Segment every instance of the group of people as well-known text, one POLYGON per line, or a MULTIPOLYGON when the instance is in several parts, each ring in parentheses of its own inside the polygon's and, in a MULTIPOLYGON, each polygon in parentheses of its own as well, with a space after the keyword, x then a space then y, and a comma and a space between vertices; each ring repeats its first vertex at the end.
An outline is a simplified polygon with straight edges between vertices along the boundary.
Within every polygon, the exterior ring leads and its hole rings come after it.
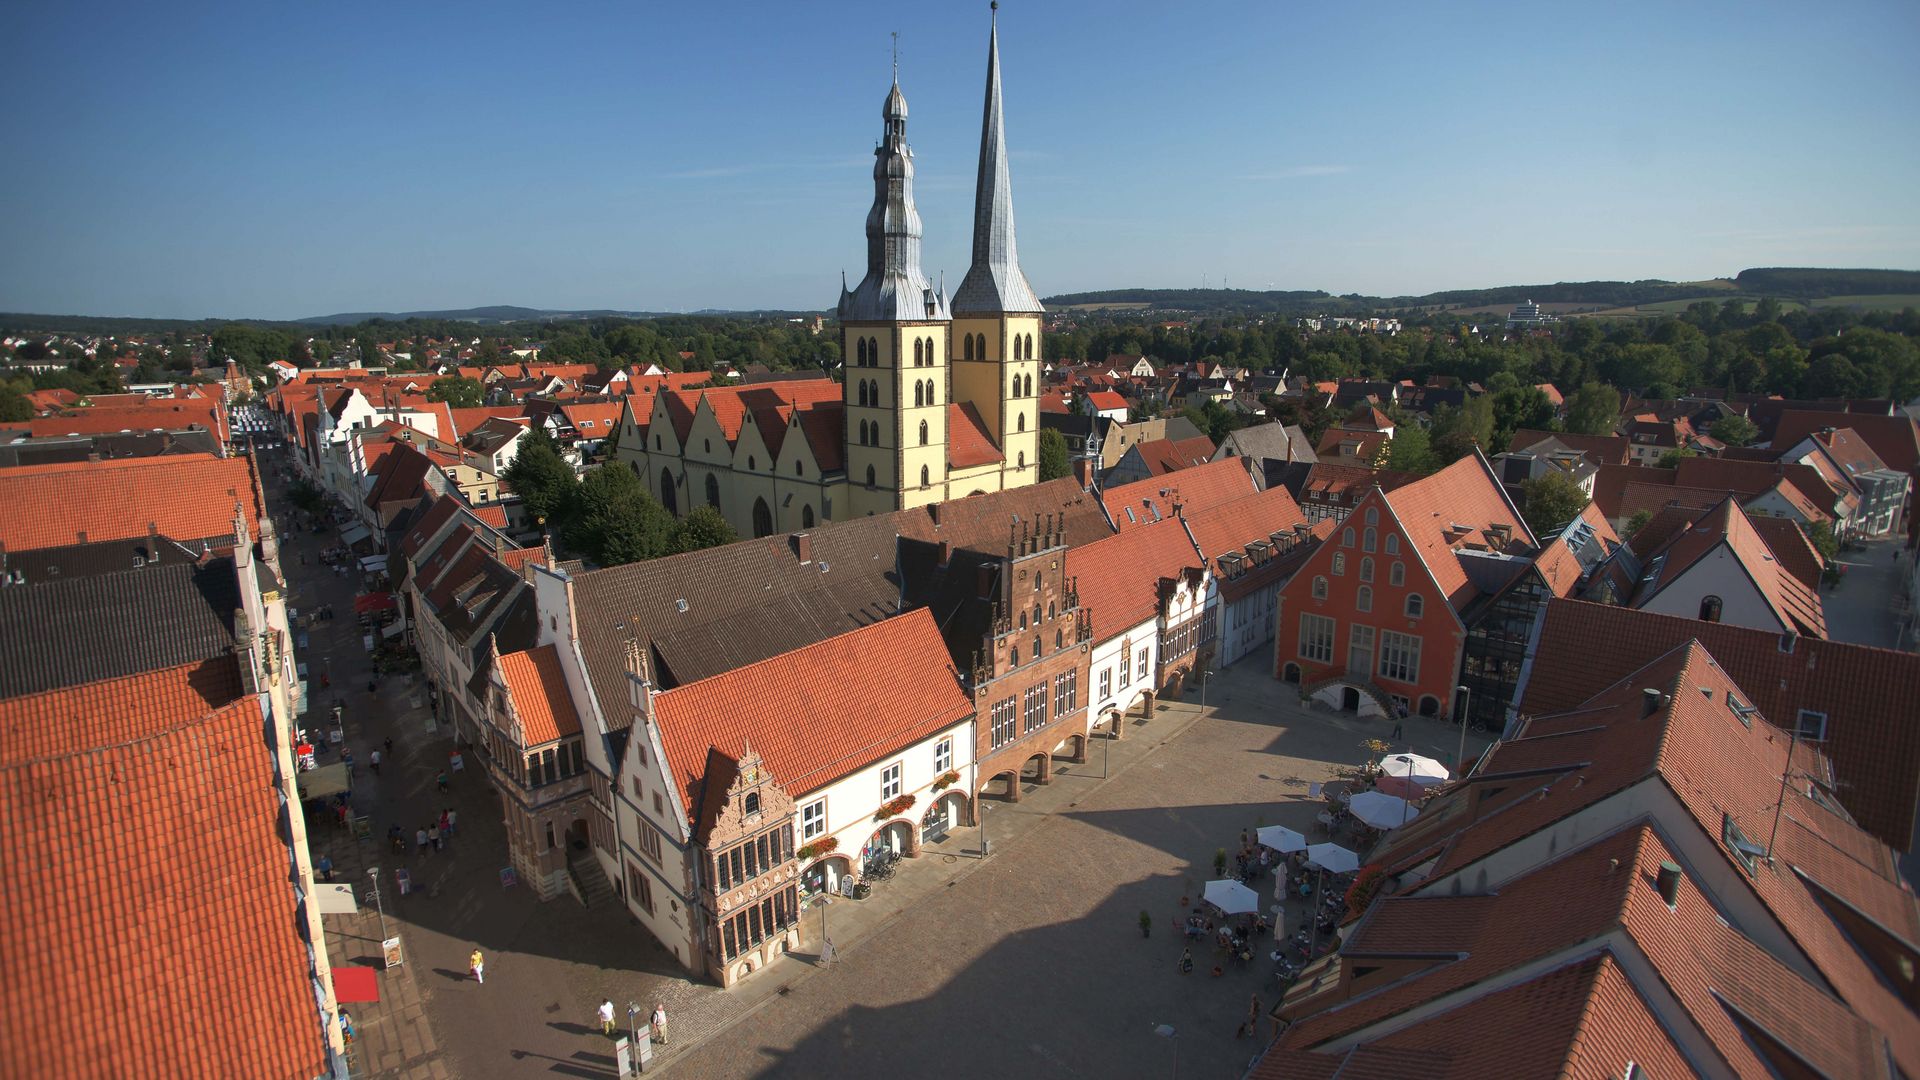
MULTIPOLYGON (((666 1028, 667 1016, 663 1004, 656 1003, 650 1017, 650 1041, 664 1046, 667 1042, 666 1028)), ((598 1007, 597 1016, 604 1035, 612 1036, 615 1029, 615 1013, 612 1001, 608 998, 598 1007)))
POLYGON ((1272 866, 1276 856, 1272 849, 1260 844, 1248 830, 1242 830, 1240 848, 1235 857, 1237 879, 1246 885, 1265 875, 1272 866))
MULTIPOLYGON (((442 850, 444 845, 450 841, 457 827, 457 810, 447 806, 438 817, 415 830, 413 850, 417 853, 426 854, 442 850)), ((394 824, 389 827, 388 837, 393 853, 404 854, 408 851, 406 833, 400 825, 394 824)))

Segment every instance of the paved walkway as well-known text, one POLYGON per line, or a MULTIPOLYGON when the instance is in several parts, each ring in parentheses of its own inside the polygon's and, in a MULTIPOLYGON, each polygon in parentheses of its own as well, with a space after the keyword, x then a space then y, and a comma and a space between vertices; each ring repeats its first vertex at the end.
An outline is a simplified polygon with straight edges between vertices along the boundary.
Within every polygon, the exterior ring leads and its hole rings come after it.
POLYGON ((1864 544, 1862 550, 1840 553, 1834 561, 1845 569, 1839 585, 1822 593, 1823 607, 1829 637, 1834 640, 1887 648, 1895 647, 1898 636, 1898 622, 1892 604, 1900 594, 1899 572, 1902 564, 1894 557, 1899 548, 1899 541, 1883 540, 1864 544))

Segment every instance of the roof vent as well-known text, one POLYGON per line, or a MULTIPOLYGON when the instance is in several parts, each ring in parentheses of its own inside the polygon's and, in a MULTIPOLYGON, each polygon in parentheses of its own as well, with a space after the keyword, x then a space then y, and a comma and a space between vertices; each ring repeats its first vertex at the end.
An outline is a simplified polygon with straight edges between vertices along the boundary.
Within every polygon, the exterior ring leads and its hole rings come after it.
POLYGON ((1643 702, 1641 716, 1646 717, 1651 716, 1661 708, 1663 701, 1663 695, 1658 689, 1649 687, 1642 690, 1643 702))
POLYGON ((1682 875, 1681 866, 1669 860, 1663 860, 1660 865, 1656 880, 1657 889, 1662 899, 1670 909, 1676 907, 1682 875))
POLYGON ((675 601, 676 610, 680 613, 687 613, 689 609, 688 603, 684 598, 680 598, 675 601))

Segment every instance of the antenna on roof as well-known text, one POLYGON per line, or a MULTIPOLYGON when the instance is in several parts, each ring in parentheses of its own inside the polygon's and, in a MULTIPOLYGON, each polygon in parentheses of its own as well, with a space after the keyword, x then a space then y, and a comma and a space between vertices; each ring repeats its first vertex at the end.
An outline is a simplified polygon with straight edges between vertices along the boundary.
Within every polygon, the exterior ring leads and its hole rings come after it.
POLYGON ((1773 853, 1781 817, 1783 812, 1786 794, 1792 767, 1792 757, 1797 745, 1800 724, 1796 722, 1792 731, 1786 764, 1783 769, 1780 791, 1764 856, 1770 867, 1773 861, 1773 853))

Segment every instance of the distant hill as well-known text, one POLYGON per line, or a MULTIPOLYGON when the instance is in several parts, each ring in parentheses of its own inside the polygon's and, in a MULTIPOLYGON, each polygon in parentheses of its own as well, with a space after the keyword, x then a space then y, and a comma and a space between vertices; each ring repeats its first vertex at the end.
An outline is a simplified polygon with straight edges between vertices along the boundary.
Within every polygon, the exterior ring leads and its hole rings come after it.
POLYGON ((465 309, 394 312, 358 312, 309 317, 296 320, 300 324, 332 326, 352 325, 377 319, 398 322, 414 319, 487 323, 499 323, 564 319, 619 318, 652 318, 664 313, 601 309, 570 311, 539 309, 508 305, 495 305, 465 309))
POLYGON ((1476 308, 1515 304, 1529 299, 1545 304, 1622 308, 1681 300, 1773 297, 1802 300, 1842 297, 1920 294, 1920 271, 1857 269, 1774 268, 1744 270, 1733 278, 1696 282, 1676 282, 1664 280, 1567 282, 1442 291, 1418 296, 1377 297, 1358 294, 1335 295, 1320 291, 1266 291, 1215 289, 1117 289, 1057 295, 1043 300, 1049 307, 1293 315, 1392 310, 1476 308))

